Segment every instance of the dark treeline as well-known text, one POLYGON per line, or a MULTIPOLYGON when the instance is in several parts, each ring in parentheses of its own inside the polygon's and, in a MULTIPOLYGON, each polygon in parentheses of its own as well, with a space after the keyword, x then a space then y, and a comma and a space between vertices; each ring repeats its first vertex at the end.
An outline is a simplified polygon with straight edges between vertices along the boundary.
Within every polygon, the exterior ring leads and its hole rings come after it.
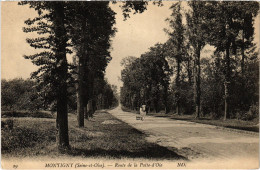
POLYGON ((26 110, 33 111, 38 110, 42 108, 44 108, 44 104, 42 101, 41 96, 38 95, 37 90, 34 86, 35 86, 35 82, 31 80, 24 80, 20 78, 20 79, 7 80, 3 79, 1 81, 1 109, 2 111, 21 110, 26 110))
MULTIPOLYGON (((116 30, 115 25, 115 13, 110 7, 111 4, 115 4, 117 2, 101 1, 92 2, 80 1, 52 1, 25 1, 17 3, 20 5, 26 5, 33 9, 37 12, 38 16, 26 20, 23 30, 26 33, 33 33, 39 36, 27 38, 27 43, 38 51, 32 55, 26 55, 25 58, 31 60, 33 64, 38 65, 38 70, 32 73, 31 77, 34 81, 35 88, 37 92, 44 104, 52 107, 57 113, 56 123, 58 148, 62 150, 70 148, 69 142, 68 125, 68 108, 77 110, 78 126, 84 128, 84 118, 88 118, 92 116, 95 110, 99 108, 109 108, 117 105, 118 101, 116 94, 116 87, 108 84, 104 78, 105 70, 107 65, 111 59, 110 53, 111 47, 111 39, 115 34, 116 30), (74 55, 73 63, 68 62, 67 57, 74 55)), ((120 4, 125 19, 129 18, 132 11, 135 13, 141 13, 146 10, 148 2, 138 1, 125 1, 120 4)), ((160 1, 152 4, 161 5, 160 1)), ((11 104, 5 108, 12 108, 11 104)), ((4 83, 11 83, 6 81, 4 83)))
MULTIPOLYGON (((54 100, 52 103, 46 102, 46 101, 37 88, 37 84, 34 80, 28 79, 25 80, 21 78, 18 78, 10 80, 1 79, 1 111, 30 111, 47 110, 52 112, 56 111, 56 104, 54 100)), ((89 111, 93 111, 99 109, 108 109, 117 106, 118 104, 117 87, 109 84, 106 80, 102 79, 95 81, 95 90, 94 88, 95 103, 91 104, 93 105, 88 107, 94 107, 87 110, 89 111)), ((76 93, 76 88, 69 88, 68 90, 71 95, 68 98, 68 110, 73 113, 76 113, 77 108, 76 93)))
POLYGON ((169 40, 163 44, 157 44, 139 58, 131 57, 127 57, 121 62, 124 67, 121 73, 123 84, 121 91, 120 100, 123 106, 132 109, 138 109, 140 105, 145 104, 154 112, 164 111, 164 113, 189 114, 194 114, 197 119, 206 115, 212 118, 236 118, 246 120, 251 120, 258 117, 258 103, 259 63, 258 54, 256 46, 253 42, 254 38, 254 21, 259 9, 259 2, 201 2, 191 1, 189 2, 175 2, 171 7, 172 15, 166 19, 170 26, 166 31, 169 36, 169 40), (214 54, 202 53, 205 46, 214 50, 214 54), (188 3, 188 8, 183 9, 183 3, 188 3))

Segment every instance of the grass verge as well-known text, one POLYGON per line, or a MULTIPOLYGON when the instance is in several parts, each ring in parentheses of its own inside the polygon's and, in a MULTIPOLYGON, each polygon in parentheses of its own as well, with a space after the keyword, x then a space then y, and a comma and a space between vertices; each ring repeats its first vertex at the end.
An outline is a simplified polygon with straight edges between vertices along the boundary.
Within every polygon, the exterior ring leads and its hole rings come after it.
MULTIPOLYGON (((67 154, 69 156, 75 156, 96 158, 105 157, 110 159, 127 158, 135 158, 154 159, 158 160, 165 159, 169 160, 186 159, 172 151, 153 143, 150 143, 145 140, 146 135, 121 121, 104 111, 95 113, 93 120, 85 120, 85 128, 78 128, 76 115, 69 114, 69 133, 71 149, 67 154)), ((60 155, 57 151, 55 140, 55 119, 23 118, 13 118, 13 129, 2 129, 2 157, 23 157, 48 156, 52 158, 59 157, 60 155)))
POLYGON ((51 114, 51 112, 47 111, 31 111, 33 112, 27 111, 1 111, 1 117, 5 118, 6 117, 28 117, 43 118, 54 118, 54 116, 55 115, 51 114))
POLYGON ((171 119, 180 120, 190 121, 192 122, 206 124, 223 127, 235 129, 242 130, 257 132, 259 132, 259 127, 258 122, 254 121, 246 121, 234 119, 228 119, 224 121, 222 119, 212 120, 214 119, 204 118, 196 119, 195 120, 194 115, 184 115, 168 114, 154 113, 150 113, 148 114, 157 117, 166 117, 171 119))

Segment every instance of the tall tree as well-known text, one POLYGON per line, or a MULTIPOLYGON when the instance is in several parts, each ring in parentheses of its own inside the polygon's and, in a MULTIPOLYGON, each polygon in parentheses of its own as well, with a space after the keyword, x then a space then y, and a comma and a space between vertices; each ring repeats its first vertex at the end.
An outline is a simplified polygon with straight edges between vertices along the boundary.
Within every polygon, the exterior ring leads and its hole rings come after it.
MULTIPOLYGON (((153 72, 150 74, 152 77, 153 82, 156 82, 158 89, 162 88, 163 100, 164 108, 166 115, 169 111, 168 100, 168 93, 169 87, 170 77, 172 74, 172 70, 169 65, 167 61, 167 57, 166 48, 165 44, 161 44, 157 43, 155 46, 150 48, 150 52, 146 54, 148 54, 147 61, 154 62, 154 64, 152 68, 150 68, 153 72)), ((156 94, 157 101, 155 102, 158 103, 158 94, 156 94)))
POLYGON ((235 50, 238 48, 242 49, 241 50, 240 54, 241 56, 241 71, 243 75, 245 72, 245 59, 247 58, 246 54, 246 50, 255 45, 253 42, 254 30, 254 22, 255 18, 258 13, 259 7, 259 3, 257 2, 250 1, 248 2, 244 2, 238 3, 236 4, 240 12, 239 20, 237 24, 240 29, 239 33, 233 46, 233 49, 235 46, 235 50))
POLYGON ((204 15, 206 15, 205 11, 204 10, 204 6, 205 2, 191 1, 189 2, 188 3, 190 8, 191 8, 190 12, 186 14, 187 23, 187 27, 190 44, 192 45, 194 52, 193 51, 194 58, 193 56, 194 62, 194 99, 196 110, 196 118, 200 118, 201 100, 201 70, 200 61, 201 51, 205 45, 206 35, 207 30, 205 29, 207 28, 206 24, 207 24, 204 19, 204 15))
POLYGON ((184 57, 184 26, 182 22, 181 6, 181 2, 176 2, 178 3, 174 3, 170 8, 172 11, 171 18, 167 18, 166 21, 168 21, 172 30, 173 31, 167 30, 166 31, 170 37, 168 44, 172 49, 170 49, 168 50, 172 52, 170 55, 170 57, 175 59, 177 64, 174 91, 175 89, 176 109, 176 113, 179 114, 180 114, 180 84, 181 64, 182 60, 184 57))
POLYGON ((109 6, 109 2, 74 2, 73 5, 74 9, 72 10, 74 14, 71 18, 71 31, 72 41, 75 46, 76 51, 77 55, 78 64, 77 77, 77 107, 78 123, 79 127, 84 127, 84 114, 87 118, 87 106, 89 101, 92 102, 91 98, 94 80, 96 76, 102 77, 105 70, 107 64, 111 59, 109 50, 110 46, 110 38, 115 34, 115 29, 113 26, 115 22, 115 13, 111 10, 109 6))
POLYGON ((136 59, 137 58, 129 57, 124 59, 122 63, 125 63, 125 68, 121 72, 123 84, 123 88, 121 90, 121 99, 123 105, 132 109, 138 107, 142 104, 146 104, 150 108, 154 109, 158 113, 161 107, 159 103, 162 99, 166 114, 169 110, 168 103, 168 91, 170 76, 172 72, 167 62, 163 44, 157 44, 151 48, 147 53, 141 55, 141 57, 136 59))
POLYGON ((240 90, 239 94, 241 95, 240 100, 240 104, 246 111, 248 108, 248 101, 250 101, 247 96, 249 92, 248 87, 247 89, 248 76, 246 73, 247 68, 245 68, 246 64, 247 61, 250 60, 250 55, 255 52, 256 45, 253 43, 254 37, 254 21, 259 9, 259 2, 255 2, 251 1, 253 2, 242 2, 238 4, 237 4, 240 11, 240 21, 238 22, 240 29, 238 36, 237 36, 233 46, 233 52, 234 50, 236 56, 240 58, 241 57, 240 65, 241 71, 241 80, 243 80, 241 86, 242 90, 240 90))
MULTIPOLYGON (((115 20, 115 12, 110 9, 109 5, 109 1, 105 2, 74 2, 74 13, 76 14, 74 18, 72 18, 71 22, 73 41, 77 46, 78 62, 78 81, 77 88, 78 96, 77 94, 78 106, 77 113, 78 111, 78 124, 80 127, 84 126, 84 119, 83 121, 84 114, 87 115, 87 106, 89 101, 92 102, 91 96, 92 96, 93 83, 97 73, 104 72, 105 68, 107 64, 111 59, 109 51, 110 45, 110 37, 114 35, 115 31, 113 27, 115 20), (93 67, 93 63, 99 63, 95 65, 99 67, 93 67)), ((147 2, 126 2, 128 1, 122 3, 121 9, 122 8, 125 19, 129 17, 129 13, 133 10, 136 11, 133 13, 142 13, 146 8, 147 2)))
POLYGON ((68 38, 66 30, 66 15, 65 6, 66 2, 40 2, 20 2, 21 5, 29 4, 29 7, 35 9, 38 13, 38 17, 31 19, 26 20, 25 23, 28 27, 23 29, 25 33, 35 32, 40 36, 36 38, 28 38, 27 41, 31 47, 38 49, 42 49, 45 51, 29 56, 25 56, 26 59, 31 59, 34 64, 40 67, 36 72, 32 73, 32 78, 36 78, 41 87, 50 87, 51 90, 49 91, 57 102, 57 117, 56 121, 57 135, 57 141, 59 149, 69 148, 68 126, 67 107, 67 89, 68 69, 68 65, 67 61, 66 54, 69 50, 67 48, 67 44, 68 38))
MULTIPOLYGON (((252 17, 256 15, 259 7, 259 4, 256 2, 245 2, 242 8, 240 5, 240 2, 208 2, 206 8, 209 15, 206 16, 207 21, 210 22, 209 28, 213 31, 208 32, 210 38, 209 43, 217 47, 217 51, 225 52, 225 68, 224 70, 225 80, 224 84, 225 88, 225 97, 224 95, 225 102, 225 106, 224 119, 225 121, 230 111, 230 86, 232 82, 232 75, 231 60, 232 54, 236 54, 232 49, 236 48, 236 40, 239 35, 239 32, 242 31, 242 41, 243 41, 243 37, 246 33, 251 36, 247 37, 252 37, 252 30, 253 32, 252 25, 252 17), (250 22, 247 24, 248 28, 245 28, 245 22, 250 22), (246 18, 249 21, 245 21, 246 18)), ((245 49, 244 43, 242 43, 242 51, 245 49)), ((243 59, 242 60, 242 67, 244 67, 243 59)), ((242 59, 243 58, 243 52, 242 53, 242 59)))

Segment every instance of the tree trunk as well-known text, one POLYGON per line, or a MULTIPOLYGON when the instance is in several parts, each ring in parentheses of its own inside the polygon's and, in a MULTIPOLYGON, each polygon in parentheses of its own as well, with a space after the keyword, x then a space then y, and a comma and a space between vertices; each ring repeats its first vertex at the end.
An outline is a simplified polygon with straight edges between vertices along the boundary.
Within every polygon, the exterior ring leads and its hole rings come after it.
POLYGON ((242 37, 242 44, 241 51, 242 55, 241 66, 242 76, 244 77, 245 70, 244 65, 245 56, 244 51, 244 32, 243 30, 242 37))
POLYGON ((93 103, 91 98, 88 102, 87 106, 87 110, 88 118, 93 117, 93 111, 94 113, 93 108, 93 103))
POLYGON ((168 89, 167 85, 165 85, 164 90, 164 100, 165 110, 165 114, 168 114, 169 111, 168 106, 168 89))
POLYGON ((77 116, 78 126, 80 127, 84 127, 84 114, 86 111, 87 90, 85 89, 87 84, 86 81, 85 77, 86 73, 85 69, 86 61, 86 40, 85 36, 86 28, 86 18, 84 17, 82 17, 81 22, 81 34, 82 36, 80 49, 78 57, 79 57, 78 62, 79 60, 78 67, 78 84, 77 95, 78 93, 77 100, 77 116))
POLYGON ((69 148, 69 144, 68 129, 68 121, 67 104, 67 98, 66 94, 67 92, 65 89, 64 91, 66 85, 63 86, 65 87, 62 87, 63 90, 59 90, 58 94, 57 105, 57 116, 56 125, 58 133, 56 138, 57 140, 59 150, 60 149, 65 149, 69 148))
POLYGON ((244 30, 245 29, 244 27, 242 34, 242 42, 241 51, 242 55, 241 64, 242 80, 243 78, 242 85, 242 90, 240 92, 242 97, 242 101, 241 99, 240 103, 243 108, 244 109, 245 109, 246 97, 245 98, 246 93, 245 84, 246 80, 245 71, 245 51, 244 53, 245 49, 245 45, 244 30))
POLYGON ((93 112, 94 114, 97 109, 96 98, 96 97, 92 100, 92 104, 93 112))
POLYGON ((180 60, 181 59, 177 58, 177 68, 176 83, 176 92, 175 96, 176 100, 176 112, 179 116, 180 115, 180 111, 179 106, 180 108, 179 104, 180 106, 180 100, 179 102, 180 98, 180 60))
POLYGON ((187 65, 188 65, 187 67, 188 77, 189 84, 191 87, 192 83, 192 71, 190 67, 191 67, 191 60, 189 56, 188 61, 187 65))
POLYGON ((86 75, 84 76, 88 77, 88 83, 85 87, 85 89, 87 93, 84 97, 85 97, 85 101, 86 111, 84 114, 85 114, 85 118, 88 119, 91 117, 92 117, 94 111, 93 110, 93 103, 92 105, 93 98, 93 94, 94 78, 92 73, 91 71, 93 70, 88 70, 88 75, 86 75))
POLYGON ((156 97, 154 101, 154 104, 156 113, 158 113, 160 111, 158 106, 159 96, 159 87, 157 84, 156 95, 155 94, 156 97))
POLYGON ((158 113, 158 103, 157 105, 158 101, 155 99, 153 102, 155 112, 158 113))
POLYGON ((79 56, 78 71, 78 80, 77 97, 77 116, 78 126, 80 127, 84 127, 84 97, 83 99, 84 92, 83 87, 84 89, 83 80, 83 73, 84 75, 83 70, 84 72, 83 63, 84 63, 83 60, 82 55, 80 58, 79 56))
POLYGON ((54 26, 54 31, 56 39, 55 40, 57 51, 55 55, 56 55, 57 61, 57 73, 58 78, 57 85, 58 89, 57 94, 57 116, 56 123, 57 133, 58 131, 56 138, 59 150, 66 149, 70 148, 69 147, 68 125, 67 99, 67 78, 68 66, 66 56, 66 47, 67 37, 65 28, 64 23, 64 9, 63 2, 55 2, 54 4, 53 2, 54 26))
POLYGON ((226 119, 229 114, 229 96, 230 98, 229 93, 229 86, 231 78, 230 67, 230 42, 229 40, 226 46, 226 55, 225 72, 225 80, 224 84, 225 90, 225 97, 224 95, 225 101, 225 105, 224 120, 226 120, 226 119))
POLYGON ((145 96, 146 100, 145 98, 145 103, 148 107, 149 108, 148 112, 150 112, 151 102, 151 84, 148 84, 147 90, 146 93, 146 98, 145 96))
POLYGON ((194 95, 196 111, 195 112, 196 118, 200 118, 200 106, 201 108, 200 104, 201 104, 200 98, 201 94, 200 81, 201 81, 200 74, 201 70, 200 65, 200 57, 201 45, 198 45, 198 49, 196 49, 194 70, 194 95))

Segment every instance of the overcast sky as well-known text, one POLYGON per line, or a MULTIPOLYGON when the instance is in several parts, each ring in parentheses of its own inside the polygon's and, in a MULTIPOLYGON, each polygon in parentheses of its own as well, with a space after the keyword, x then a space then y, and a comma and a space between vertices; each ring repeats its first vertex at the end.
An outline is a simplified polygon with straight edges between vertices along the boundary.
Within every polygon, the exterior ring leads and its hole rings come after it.
MULTIPOLYGON (((121 86, 122 84, 118 79, 122 68, 120 65, 121 60, 125 57, 130 56, 140 57, 140 55, 148 50, 148 48, 159 42, 163 43, 169 38, 163 30, 163 28, 168 28, 168 24, 164 20, 169 17, 171 12, 169 8, 172 3, 171 1, 167 2, 163 1, 164 7, 158 7, 149 2, 148 8, 144 13, 140 14, 131 15, 131 17, 124 22, 121 10, 118 6, 120 3, 112 5, 112 9, 117 13, 116 18, 116 27, 118 31, 112 41, 112 48, 111 52, 112 60, 108 65, 106 72, 106 76, 111 84, 121 86)), ((18 77, 29 78, 31 72, 36 70, 36 68, 30 61, 23 58, 23 55, 33 54, 35 51, 25 41, 26 38, 33 35, 23 33, 22 28, 25 20, 36 15, 34 10, 28 8, 28 6, 18 6, 16 2, 2 2, 1 13, 1 78, 10 79, 18 77)), ((257 33, 256 36, 259 37, 259 28, 257 33)), ((259 25, 259 17, 258 19, 256 24, 259 25)))

